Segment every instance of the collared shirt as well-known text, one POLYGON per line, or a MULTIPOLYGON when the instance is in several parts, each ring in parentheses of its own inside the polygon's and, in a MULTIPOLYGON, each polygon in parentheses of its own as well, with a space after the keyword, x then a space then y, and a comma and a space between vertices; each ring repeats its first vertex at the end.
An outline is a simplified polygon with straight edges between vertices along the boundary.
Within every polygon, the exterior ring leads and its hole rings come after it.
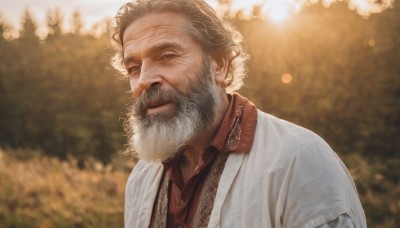
MULTIPOLYGON (((192 175, 184 182, 179 166, 180 161, 179 157, 164 163, 165 171, 169 178, 168 199, 168 227, 192 227, 194 216, 199 206, 200 196, 211 167, 219 153, 249 153, 254 137, 255 128, 257 121, 257 111, 254 105, 245 98, 236 93, 232 95, 228 95, 229 100, 229 104, 226 112, 217 131, 206 148, 201 155, 201 162, 192 175)), ((154 219, 154 213, 153 211, 152 222, 154 219)))
MULTIPOLYGON (((176 227, 278 227, 366 227, 365 215, 358 197, 354 182, 344 164, 324 140, 311 131, 257 110, 257 124, 251 149, 249 153, 227 152, 219 152, 212 163, 210 172, 205 177, 208 181, 215 171, 213 167, 219 162, 221 157, 229 156, 223 167, 223 171, 218 182, 214 186, 218 187, 217 191, 209 194, 207 180, 202 188, 201 197, 196 207, 195 202, 189 207, 188 217, 193 213, 203 212, 202 207, 205 202, 211 202, 212 210, 207 219, 200 220, 207 224, 196 225, 197 215, 193 225, 188 220, 183 224, 175 223, 176 227), (213 194, 213 200, 202 200, 213 194)), ((167 169, 160 163, 140 160, 136 165, 128 179, 125 195, 125 210, 124 215, 125 227, 148 227, 154 219, 154 209, 156 204, 158 209, 155 218, 156 223, 152 227, 166 227, 171 195, 168 191, 169 184, 169 175, 163 171, 167 169), (161 195, 161 200, 157 199, 161 195)), ((227 125, 232 126, 223 147, 223 151, 229 151, 224 147, 238 149, 243 139, 241 129, 237 127, 242 125, 244 118, 240 121, 234 121, 227 125)))

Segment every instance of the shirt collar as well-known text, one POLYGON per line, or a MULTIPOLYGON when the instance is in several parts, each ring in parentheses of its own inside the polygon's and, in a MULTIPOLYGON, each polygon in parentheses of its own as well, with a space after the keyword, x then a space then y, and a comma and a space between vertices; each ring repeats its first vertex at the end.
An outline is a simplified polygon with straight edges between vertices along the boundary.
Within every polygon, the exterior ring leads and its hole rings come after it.
MULTIPOLYGON (((207 147, 202 153, 202 164, 206 165, 211 162, 209 154, 217 152, 242 153, 248 153, 250 150, 253 142, 255 130, 257 122, 257 110, 254 104, 252 103, 246 98, 237 93, 233 93, 232 95, 228 94, 229 104, 226 112, 217 131, 207 147)), ((176 165, 176 161, 179 160, 181 152, 178 152, 178 155, 161 163, 167 168, 176 165)))
POLYGON ((221 123, 216 133, 210 142, 209 146, 213 146, 219 151, 234 153, 246 153, 250 151, 253 142, 256 124, 257 124, 257 110, 254 104, 252 104, 249 100, 242 96, 237 93, 233 93, 232 95, 228 95, 229 103, 227 111, 221 122, 221 123))

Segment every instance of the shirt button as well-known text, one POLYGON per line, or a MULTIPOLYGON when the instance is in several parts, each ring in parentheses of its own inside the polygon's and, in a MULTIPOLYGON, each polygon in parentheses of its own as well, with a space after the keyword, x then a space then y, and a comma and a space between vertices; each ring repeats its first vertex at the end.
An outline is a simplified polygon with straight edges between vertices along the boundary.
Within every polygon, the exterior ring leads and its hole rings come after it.
POLYGON ((179 205, 182 206, 184 204, 184 200, 183 199, 179 199, 179 205))
POLYGON ((183 226, 182 225, 178 225, 177 228, 183 228, 183 226))

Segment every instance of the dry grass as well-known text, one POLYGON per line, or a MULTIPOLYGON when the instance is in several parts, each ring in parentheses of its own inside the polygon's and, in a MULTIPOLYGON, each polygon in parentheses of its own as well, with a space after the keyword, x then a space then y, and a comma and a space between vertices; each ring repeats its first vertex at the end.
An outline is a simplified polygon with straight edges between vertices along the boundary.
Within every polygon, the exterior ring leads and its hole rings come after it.
POLYGON ((110 165, 105 167, 100 163, 93 161, 88 163, 86 170, 80 170, 75 159, 71 158, 66 161, 61 161, 55 158, 39 157, 29 159, 25 161, 18 160, 6 152, 0 150, 0 223, 6 227, 123 227, 123 197, 126 179, 133 164, 128 164, 118 170, 110 165))
MULTIPOLYGON (((65 161, 41 156, 31 151, 9 151, 5 152, 0 150, 0 227, 123 227, 123 206, 125 182, 134 164, 133 162, 126 162, 129 158, 119 158, 106 167, 94 160, 85 162, 86 169, 79 169, 76 159, 70 158, 65 161)), ((348 167, 355 181, 368 221, 368 227, 387 228, 400 227, 400 159, 384 160, 368 160, 357 154, 342 157, 348 167)))

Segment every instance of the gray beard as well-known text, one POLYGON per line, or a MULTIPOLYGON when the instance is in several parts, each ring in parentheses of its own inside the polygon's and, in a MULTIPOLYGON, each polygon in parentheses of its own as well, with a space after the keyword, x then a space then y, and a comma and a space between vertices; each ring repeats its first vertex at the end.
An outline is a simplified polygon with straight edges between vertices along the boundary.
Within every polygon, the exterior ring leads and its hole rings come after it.
POLYGON ((188 92, 184 94, 174 89, 166 91, 156 87, 146 91, 142 95, 133 105, 133 110, 130 115, 129 126, 131 132, 129 141, 130 149, 138 159, 159 162, 174 158, 178 153, 195 135, 208 127, 215 118, 217 107, 220 106, 217 87, 213 81, 211 73, 206 71, 211 68, 205 63, 201 72, 197 74, 196 80, 190 84, 190 88, 188 92), (146 115, 148 107, 146 103, 150 100, 157 100, 161 103, 172 102, 175 106, 172 111, 151 115, 146 115))

